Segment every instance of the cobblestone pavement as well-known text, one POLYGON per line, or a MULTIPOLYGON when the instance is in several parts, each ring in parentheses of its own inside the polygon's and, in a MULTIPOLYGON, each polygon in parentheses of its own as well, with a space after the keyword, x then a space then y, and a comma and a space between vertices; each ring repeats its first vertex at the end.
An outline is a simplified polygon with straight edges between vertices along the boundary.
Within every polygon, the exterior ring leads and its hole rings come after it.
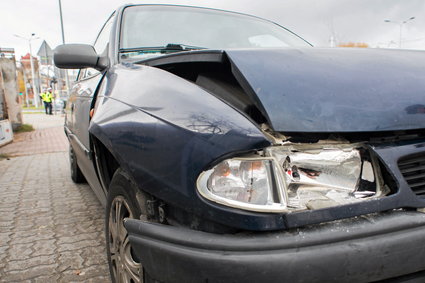
MULTIPOLYGON (((33 125, 34 129, 39 129, 55 127, 61 126, 64 124, 64 115, 62 114, 56 115, 34 114, 25 114, 24 113, 23 118, 24 123, 33 125)), ((63 130, 62 126, 61 128, 63 130)))
MULTIPOLYGON (((34 147, 33 152, 25 150, 27 146, 32 144, 36 140, 45 140, 60 133, 64 136, 62 126, 63 120, 44 129, 40 118, 41 124, 32 135, 37 137, 32 139, 24 138, 19 141, 21 150, 17 150, 9 160, 5 159, 0 161, 0 282, 110 282, 105 250, 103 209, 88 185, 77 185, 72 182, 69 176, 67 141, 59 138, 55 141, 49 140, 51 144, 62 144, 58 152, 44 153, 40 152, 40 146, 34 147), (39 135, 40 131, 44 133, 39 135)), ((0 149, 13 146, 15 142, 0 149)))
POLYGON ((0 154, 5 154, 9 156, 17 156, 38 154, 54 152, 62 152, 68 150, 68 142, 64 133, 63 125, 64 123, 64 117, 59 115, 32 114, 28 114, 23 116, 24 123, 33 125, 36 131, 14 134, 14 142, 6 145, 0 148, 0 154))

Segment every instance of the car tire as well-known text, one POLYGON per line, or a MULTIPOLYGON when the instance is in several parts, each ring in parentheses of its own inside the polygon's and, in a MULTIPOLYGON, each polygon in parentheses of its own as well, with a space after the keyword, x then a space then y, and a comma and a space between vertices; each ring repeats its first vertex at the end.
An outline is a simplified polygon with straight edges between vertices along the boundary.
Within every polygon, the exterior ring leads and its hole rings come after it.
POLYGON ((144 282, 143 277, 143 269, 139 261, 132 251, 131 245, 128 238, 128 234, 124 226, 124 218, 135 218, 139 219, 142 210, 136 198, 137 186, 130 180, 129 175, 119 168, 115 173, 110 184, 108 194, 107 201, 105 225, 106 238, 107 256, 112 282, 144 282))
POLYGON ((73 146, 69 146, 69 158, 70 164, 71 178, 74 183, 84 183, 87 181, 86 180, 79 167, 77 163, 77 158, 72 147, 73 146))

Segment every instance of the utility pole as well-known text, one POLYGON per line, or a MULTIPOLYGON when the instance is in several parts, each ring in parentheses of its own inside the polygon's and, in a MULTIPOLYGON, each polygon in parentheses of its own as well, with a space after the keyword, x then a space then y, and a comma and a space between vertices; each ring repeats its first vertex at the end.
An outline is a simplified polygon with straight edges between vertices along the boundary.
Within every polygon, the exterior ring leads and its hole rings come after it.
MULTIPOLYGON (((38 108, 38 98, 39 96, 38 89, 35 84, 35 75, 33 59, 32 53, 31 42, 30 44, 29 42, 30 54, 30 64, 31 68, 32 84, 34 99, 35 107, 38 108)), ((28 41, 30 42, 30 40, 28 41)))
POLYGON ((27 38, 14 34, 14 36, 19 38, 27 40, 29 44, 30 54, 30 67, 31 65, 32 86, 34 98, 34 103, 36 108, 38 108, 39 104, 38 103, 39 95, 38 90, 35 83, 35 75, 33 59, 32 52, 31 40, 36 39, 38 39, 38 37, 34 37, 36 33, 32 33, 30 38, 27 38))
MULTIPOLYGON (((63 20, 62 9, 61 0, 58 0, 59 4, 60 19, 61 27, 62 39, 62 43, 65 44, 65 38, 64 31, 63 20)), ((65 69, 66 84, 67 90, 67 97, 69 96, 70 86, 69 80, 68 71, 69 70, 65 69)))

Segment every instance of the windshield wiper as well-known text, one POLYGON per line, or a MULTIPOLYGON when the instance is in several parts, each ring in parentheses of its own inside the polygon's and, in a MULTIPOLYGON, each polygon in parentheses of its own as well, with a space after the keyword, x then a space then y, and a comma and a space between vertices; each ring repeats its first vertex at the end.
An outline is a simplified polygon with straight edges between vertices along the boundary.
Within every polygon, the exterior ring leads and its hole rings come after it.
POLYGON ((171 52, 186 51, 208 49, 204 47, 202 47, 189 45, 176 43, 169 43, 165 46, 153 47, 146 47, 126 48, 121 48, 120 51, 121 53, 140 52, 145 52, 143 51, 152 52, 164 52, 162 53, 171 52))
POLYGON ((167 50, 183 50, 181 51, 188 50, 197 50, 206 49, 208 48, 202 47, 189 45, 176 43, 168 43, 165 48, 167 50))

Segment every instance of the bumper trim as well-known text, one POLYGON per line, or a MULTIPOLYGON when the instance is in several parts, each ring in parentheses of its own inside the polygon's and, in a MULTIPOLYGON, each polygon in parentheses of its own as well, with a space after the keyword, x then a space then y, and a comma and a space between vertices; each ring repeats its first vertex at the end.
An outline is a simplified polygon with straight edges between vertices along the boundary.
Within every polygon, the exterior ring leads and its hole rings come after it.
POLYGON ((260 233, 243 233, 235 235, 220 235, 129 219, 124 224, 130 235, 130 240, 137 256, 142 259, 142 264, 151 277, 162 282, 258 282, 265 281, 284 282, 342 282, 353 281, 360 282, 381 280, 425 270, 425 213, 397 211, 348 219, 287 231, 260 233))

